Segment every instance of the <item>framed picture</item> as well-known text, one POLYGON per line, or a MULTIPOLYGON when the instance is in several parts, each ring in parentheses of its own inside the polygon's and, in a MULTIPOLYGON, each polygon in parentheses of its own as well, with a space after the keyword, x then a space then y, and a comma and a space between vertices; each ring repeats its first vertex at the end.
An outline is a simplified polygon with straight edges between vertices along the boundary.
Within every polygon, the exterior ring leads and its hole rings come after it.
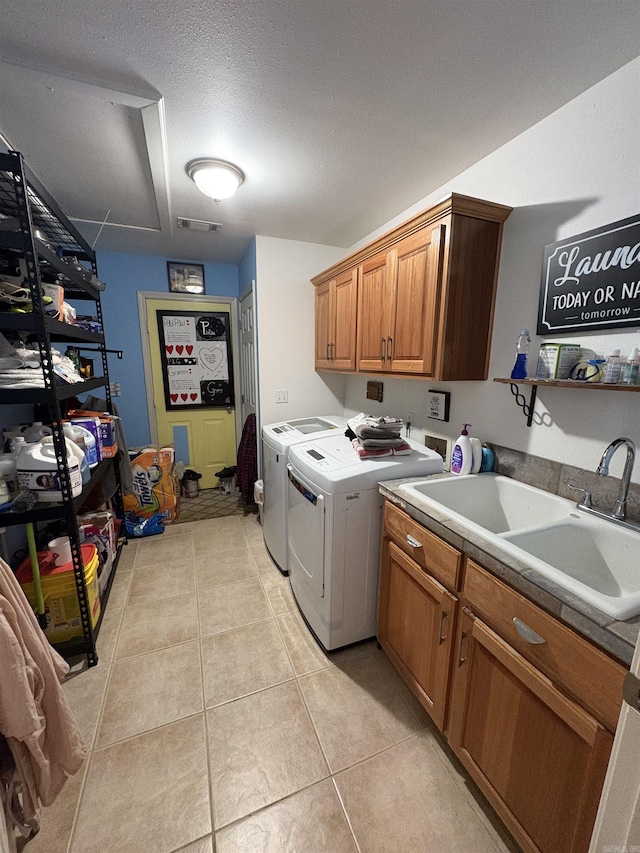
POLYGON ((196 294, 205 294, 204 269, 204 265, 198 264, 189 264, 178 262, 167 262, 169 286, 169 291, 172 292, 196 294))

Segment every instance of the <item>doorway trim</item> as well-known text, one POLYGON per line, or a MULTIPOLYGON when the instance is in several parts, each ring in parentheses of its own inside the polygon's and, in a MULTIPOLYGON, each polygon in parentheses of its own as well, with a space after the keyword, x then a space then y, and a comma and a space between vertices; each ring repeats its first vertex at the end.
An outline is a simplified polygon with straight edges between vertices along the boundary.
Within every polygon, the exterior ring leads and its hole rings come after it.
MULTIPOLYGON (((230 324, 233 331, 231 343, 232 347, 234 388, 239 390, 239 351, 237 338, 238 320, 238 299, 234 297, 210 295, 176 294, 157 291, 138 291, 137 293, 143 361, 144 375, 151 443, 158 444, 158 429, 156 412, 153 393, 153 383, 151 367, 151 352, 148 331, 148 319, 147 300, 202 303, 204 304, 213 302, 228 305, 230 310, 230 324)), ((241 433, 239 407, 235 404, 234 413, 237 442, 241 433)))

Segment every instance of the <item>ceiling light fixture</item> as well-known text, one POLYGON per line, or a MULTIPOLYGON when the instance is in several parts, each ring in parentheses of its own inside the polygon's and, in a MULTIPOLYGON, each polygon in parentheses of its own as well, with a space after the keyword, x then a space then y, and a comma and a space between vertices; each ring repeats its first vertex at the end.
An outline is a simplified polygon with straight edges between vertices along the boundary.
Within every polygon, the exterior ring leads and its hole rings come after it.
POLYGON ((186 172, 193 180, 200 191, 217 202, 232 196, 245 179, 244 173, 237 166, 225 161, 209 158, 201 158, 190 161, 186 167, 186 172))

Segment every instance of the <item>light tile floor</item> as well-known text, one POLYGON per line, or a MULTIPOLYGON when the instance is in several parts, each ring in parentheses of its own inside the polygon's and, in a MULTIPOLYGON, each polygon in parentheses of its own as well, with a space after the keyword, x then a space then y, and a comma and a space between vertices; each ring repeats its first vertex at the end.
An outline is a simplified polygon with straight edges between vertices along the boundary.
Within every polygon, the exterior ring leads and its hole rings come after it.
POLYGON ((236 516, 182 524, 168 529, 162 537, 128 545, 119 566, 98 641, 99 665, 70 677, 64 688, 90 751, 86 764, 43 815, 41 832, 24 848, 29 853, 377 853, 501 853, 517 849, 505 834, 383 652, 371 641, 326 656, 316 644, 299 615, 287 581, 274 567, 262 543, 262 532, 255 516, 236 516))

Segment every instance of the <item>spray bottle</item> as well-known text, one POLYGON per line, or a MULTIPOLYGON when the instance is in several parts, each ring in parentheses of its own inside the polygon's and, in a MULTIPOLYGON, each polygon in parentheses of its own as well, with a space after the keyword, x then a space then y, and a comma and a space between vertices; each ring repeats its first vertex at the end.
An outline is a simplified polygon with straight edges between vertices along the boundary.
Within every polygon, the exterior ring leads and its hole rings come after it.
POLYGON ((527 359, 528 347, 531 342, 530 333, 528 328, 524 328, 517 339, 516 350, 516 359, 511 374, 511 379, 527 379, 527 359))

